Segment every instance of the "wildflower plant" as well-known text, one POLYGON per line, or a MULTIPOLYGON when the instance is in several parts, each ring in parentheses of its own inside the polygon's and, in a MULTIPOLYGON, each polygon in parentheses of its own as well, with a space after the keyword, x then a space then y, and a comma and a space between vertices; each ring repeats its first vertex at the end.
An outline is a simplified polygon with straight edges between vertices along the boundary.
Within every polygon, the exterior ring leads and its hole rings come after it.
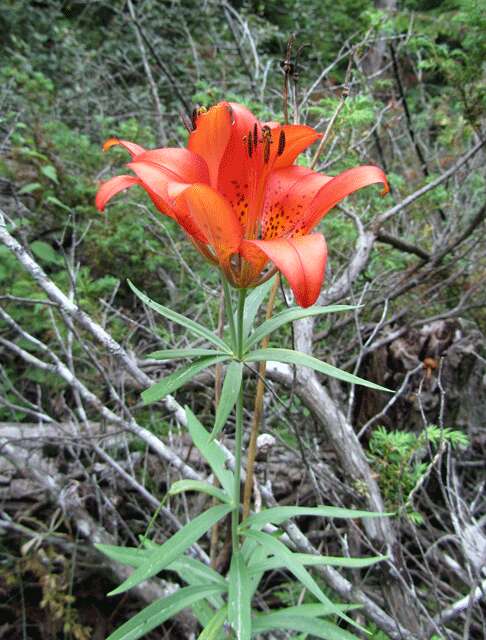
MULTIPOLYGON (((331 177, 294 164, 299 154, 322 136, 309 126, 262 123, 247 109, 239 104, 222 102, 208 109, 194 111, 187 148, 145 149, 131 142, 112 138, 105 143, 105 149, 120 144, 132 156, 128 166, 134 175, 118 175, 101 185, 95 202, 100 211, 115 194, 134 185, 143 188, 161 213, 175 219, 199 252, 221 272, 228 332, 221 337, 195 321, 147 297, 134 283, 129 286, 145 305, 204 341, 206 347, 157 351, 150 357, 161 360, 184 360, 189 361, 142 393, 145 404, 157 402, 209 367, 227 365, 213 426, 207 429, 187 406, 185 410, 189 434, 218 483, 187 478, 173 483, 168 493, 199 492, 213 497, 212 505, 160 545, 144 536, 138 548, 97 545, 100 550, 114 560, 134 568, 132 574, 109 595, 121 594, 167 569, 177 573, 186 586, 148 606, 111 634, 108 640, 136 640, 187 607, 192 607, 203 628, 198 640, 233 638, 245 640, 275 629, 287 629, 321 638, 350 640, 356 636, 336 624, 336 619, 361 629, 349 614, 354 605, 336 604, 329 599, 307 569, 318 564, 363 568, 384 558, 331 558, 292 552, 280 538, 278 526, 293 517, 360 518, 384 515, 323 505, 314 507, 278 506, 251 513, 241 507, 241 471, 244 428, 243 413, 244 374, 250 364, 273 361, 308 367, 343 381, 385 391, 382 387, 293 349, 266 347, 269 334, 286 324, 302 318, 353 309, 349 305, 315 306, 325 274, 327 248, 324 236, 313 229, 339 201, 360 188, 379 183, 388 191, 386 176, 377 166, 360 166, 331 177), (264 611, 252 609, 252 601, 264 573, 284 566, 315 599, 315 603, 264 611), (226 516, 231 516, 231 562, 226 576, 187 554, 190 547, 226 516), (287 280, 298 304, 256 325, 257 314, 279 271, 287 280), (236 415, 234 458, 218 440, 232 411, 236 415)), ((247 475, 252 475, 249 453, 247 475)))

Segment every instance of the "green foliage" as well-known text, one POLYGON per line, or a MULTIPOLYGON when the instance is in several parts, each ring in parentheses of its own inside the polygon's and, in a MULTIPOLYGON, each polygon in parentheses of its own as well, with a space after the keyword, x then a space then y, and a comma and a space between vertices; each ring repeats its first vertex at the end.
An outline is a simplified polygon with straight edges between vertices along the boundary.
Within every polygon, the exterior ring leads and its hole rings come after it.
POLYGON ((270 348, 265 349, 259 349, 251 352, 245 356, 245 360, 250 362, 273 361, 303 366, 308 367, 328 376, 348 383, 361 385, 381 391, 389 392, 390 390, 367 380, 361 378, 327 363, 321 361, 307 354, 288 349, 270 348))
POLYGON ((353 568, 367 567, 385 558, 335 558, 293 553, 276 537, 260 531, 267 523, 281 523, 291 517, 305 516, 349 518, 374 516, 378 514, 328 507, 307 508, 301 507, 278 507, 255 514, 241 524, 241 535, 246 539, 240 550, 233 552, 229 571, 226 579, 199 561, 185 555, 188 548, 216 522, 232 510, 232 474, 225 467, 225 455, 219 444, 213 440, 190 410, 186 409, 189 430, 199 451, 223 486, 225 491, 205 482, 186 480, 176 481, 169 490, 170 496, 185 491, 198 491, 212 496, 221 503, 200 514, 160 546, 144 537, 142 543, 144 548, 120 547, 109 545, 97 545, 97 549, 113 560, 134 568, 131 576, 110 595, 119 594, 153 576, 163 569, 174 571, 189 585, 143 609, 110 636, 110 640, 136 640, 172 616, 185 606, 191 606, 204 628, 200 637, 207 640, 219 638, 218 633, 226 619, 241 640, 249 640, 256 633, 274 629, 286 628, 313 634, 320 638, 355 640, 355 636, 334 624, 332 620, 336 616, 359 628, 346 612, 353 609, 353 605, 336 604, 328 597, 305 566, 329 565, 353 568), (252 609, 252 598, 264 573, 282 567, 290 571, 319 602, 260 613, 252 609), (227 607, 223 606, 222 598, 227 593, 227 607))
MULTIPOLYGON (((205 318, 217 318, 218 298, 207 299, 199 281, 214 285, 219 277, 185 241, 173 221, 160 217, 161 227, 150 222, 136 188, 120 198, 101 217, 92 205, 98 182, 118 171, 129 158, 121 148, 102 155, 100 144, 113 134, 149 147, 161 145, 150 90, 124 3, 62 3, 55 1, 6 0, 0 4, 2 110, 0 126, 7 134, 6 153, 0 160, 0 175, 9 182, 25 216, 15 221, 31 252, 60 288, 67 292, 72 285, 66 266, 75 239, 77 272, 75 300, 118 340, 133 346, 131 319, 141 310, 126 283, 128 277, 165 304, 154 307, 148 297, 143 302, 175 324, 183 317, 172 310, 204 309, 198 323, 184 319, 179 330, 214 345, 215 349, 159 349, 155 358, 204 358, 230 352, 226 344, 205 328, 205 318), (126 322, 113 314, 104 315, 100 300, 109 300, 117 291, 117 307, 129 318, 126 322), (178 251, 191 266, 192 274, 182 266, 178 251)), ((420 170, 406 130, 389 148, 389 134, 403 118, 392 73, 376 79, 369 89, 355 81, 321 160, 332 174, 368 159, 381 163, 377 148, 356 144, 364 136, 373 141, 373 128, 377 122, 395 200, 440 174, 478 131, 486 110, 486 90, 481 76, 485 52, 486 14, 480 0, 404 1, 392 16, 376 9, 372 0, 248 1, 235 3, 250 26, 260 58, 268 67, 268 75, 250 82, 253 62, 249 44, 235 39, 224 12, 211 3, 163 2, 148 0, 143 3, 143 24, 161 61, 169 60, 174 82, 169 81, 149 52, 161 102, 167 145, 180 146, 188 135, 178 119, 182 99, 207 106, 221 99, 245 102, 263 120, 283 120, 279 64, 290 31, 304 47, 299 55, 297 99, 346 44, 386 35, 394 38, 412 120, 421 145, 435 149, 428 178, 420 170), (194 41, 197 52, 194 56, 187 35, 194 41)), ((204 629, 199 640, 218 639, 227 615, 236 627, 241 613, 248 624, 248 606, 225 608, 226 580, 185 555, 164 566, 170 547, 146 545, 146 549, 104 550, 112 558, 137 568, 147 564, 173 572, 187 585, 173 598, 147 609, 111 637, 136 638, 183 606, 190 605, 204 629), (164 563, 153 563, 163 553, 164 563)), ((417 522, 420 516, 411 510, 407 498, 427 471, 431 456, 443 442, 459 447, 468 442, 457 430, 428 427, 419 437, 400 431, 375 430, 370 442, 370 455, 389 509, 403 508, 417 522)), ((314 558, 283 551, 276 537, 278 554, 269 553, 267 538, 239 556, 232 567, 232 593, 241 582, 254 593, 265 571, 289 564, 318 600, 325 591, 306 569, 318 563, 351 568, 368 566, 381 558, 314 558)), ((0 246, 0 290, 26 300, 23 304, 8 302, 8 312, 48 345, 60 349, 52 330, 51 309, 32 301, 45 299, 6 248, 0 246)), ((18 383, 34 396, 38 389, 55 417, 55 398, 69 394, 60 378, 28 367, 1 352, 7 378, 0 379, 0 394, 19 409, 0 409, 0 419, 29 420, 28 405, 14 394, 18 383)), ((317 634, 308 617, 318 616, 322 637, 347 637, 332 627, 338 613, 348 610, 338 604, 326 605, 308 601, 302 606, 251 615, 255 630, 292 629, 304 637, 317 634)), ((234 481, 224 451, 189 410, 187 428, 223 489, 186 480, 172 485, 171 493, 200 490, 220 500, 218 516, 233 499, 234 481)), ((276 347, 291 336, 288 321, 315 314, 328 313, 332 310, 284 310, 267 324, 254 320, 272 282, 250 294, 245 321, 245 340, 254 323, 258 326, 245 348, 256 348, 262 337, 270 334, 276 347)), ((407 231, 407 239, 427 249, 437 231, 428 219, 454 202, 449 188, 442 187, 408 209, 396 232, 407 231)), ((339 104, 338 87, 346 74, 347 60, 343 58, 322 80, 301 115, 323 128, 339 104)), ((354 223, 336 210, 323 223, 335 272, 341 270, 357 237, 354 223)), ((411 257, 379 244, 357 286, 382 274, 405 271, 411 257)), ((364 382, 317 359, 271 350, 252 354, 255 362, 268 358, 313 366, 318 371, 354 383, 364 382)), ((234 358, 228 369, 214 434, 223 428, 236 399, 236 389, 245 367, 234 358)), ((373 214, 392 205, 392 196, 382 199, 375 187, 349 199, 365 225, 373 214)), ((65 633, 76 637, 77 619, 69 617, 65 588, 52 583, 52 597, 45 606, 54 615, 61 610, 66 623, 65 633)), ((170 428, 127 389, 127 403, 135 405, 137 421, 159 436, 170 428)), ((200 370, 192 362, 159 383, 147 396, 156 401, 200 370)), ((103 383, 75 340, 72 351, 77 373, 97 392, 103 383)), ((485 189, 484 177, 472 174, 463 181, 473 204, 483 204, 485 189)), ((168 322, 158 321, 156 335, 170 347, 175 339, 168 322)), ((208 524, 207 511, 201 529, 185 529, 177 554, 208 524)), ((455 305, 463 290, 449 286, 447 304, 455 305)), ((18 346, 39 355, 30 341, 15 339, 18 346)), ((365 61, 367 44, 355 49, 356 58, 365 61)), ((294 410, 305 417, 307 410, 294 398, 294 410)), ((294 438, 282 421, 282 437, 288 441, 294 438)), ((276 515, 263 511, 255 525, 276 515)), ((372 639, 384 640, 385 636, 371 627, 372 639)), ((57 323, 61 340, 66 336, 62 323, 57 323)), ((158 486, 149 473, 143 480, 158 486)), ((322 317, 327 328, 335 319, 322 317)), ((129 446, 147 448, 139 440, 129 446)), ((308 166, 310 156, 298 160, 308 166)), ((149 198, 142 202, 153 211, 149 198)), ((0 322, 1 333, 10 331, 0 322)))
POLYGON ((383 427, 379 427, 373 431, 369 444, 369 455, 372 466, 379 475, 379 484, 386 502, 386 508, 394 510, 404 508, 408 517, 419 525, 421 521, 421 515, 412 510, 409 502, 410 495, 427 472, 430 463, 422 460, 429 455, 429 451, 433 454, 441 444, 446 444, 452 447, 466 447, 469 443, 468 438, 463 432, 449 428, 441 429, 434 425, 430 425, 419 434, 403 431, 388 431, 383 427))

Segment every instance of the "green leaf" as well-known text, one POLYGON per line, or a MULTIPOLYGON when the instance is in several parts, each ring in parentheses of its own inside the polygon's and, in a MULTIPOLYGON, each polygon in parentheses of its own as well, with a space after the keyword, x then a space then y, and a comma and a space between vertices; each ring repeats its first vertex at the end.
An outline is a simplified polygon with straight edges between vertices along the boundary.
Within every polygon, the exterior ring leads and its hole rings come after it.
POLYGON ((265 349, 259 349, 252 352, 245 356, 244 361, 273 361, 303 366, 308 367, 327 375, 349 383, 362 385, 370 388, 391 393, 391 390, 361 378, 321 361, 314 357, 306 354, 288 349, 276 348, 269 348, 265 349))
POLYGON ((219 505, 211 508, 194 519, 177 532, 156 550, 152 551, 148 557, 121 585, 107 595, 116 595, 124 592, 142 582, 152 577, 165 568, 180 556, 218 521, 231 511, 230 505, 219 505))
POLYGON ((270 508, 254 514, 250 516, 242 523, 241 527, 253 527, 260 528, 265 525, 271 523, 277 525, 293 517, 307 516, 348 519, 353 518, 376 517, 382 517, 390 514, 349 509, 330 506, 307 507, 291 506, 283 506, 270 508))
POLYGON ((54 264, 58 264, 63 261, 61 256, 55 251, 51 245, 45 242, 39 240, 31 243, 30 248, 35 256, 47 263, 54 264))
POLYGON ((41 169, 41 173, 46 177, 53 182, 57 184, 59 184, 59 182, 56 169, 53 165, 46 165, 48 166, 43 166, 41 169))
POLYGON ((122 564, 134 567, 138 567, 142 564, 149 558, 150 552, 145 549, 143 549, 132 547, 122 547, 113 545, 99 544, 94 544, 95 548, 111 559, 122 564))
POLYGON ((190 380, 201 371, 214 364, 228 360, 228 355, 218 356, 204 357, 181 367, 173 373, 167 376, 144 391, 141 395, 145 405, 158 401, 167 395, 173 392, 190 380))
POLYGON ((128 283, 133 292, 149 307, 161 315, 178 324, 182 325, 194 334, 207 340, 214 344, 223 351, 231 355, 231 351, 226 343, 220 338, 202 325, 152 300, 138 289, 135 286, 129 279, 128 283))
MULTIPOLYGON (((321 619, 321 616, 326 616, 336 613, 329 606, 321 604, 305 604, 266 613, 260 613, 255 616, 253 627, 253 632, 262 633, 275 629, 294 630, 309 634, 315 637, 322 638, 326 640, 357 640, 357 637, 347 631, 328 621, 321 619)), ((333 608, 338 608, 342 614, 348 610, 356 608, 354 605, 333 605, 333 608)))
POLYGON ((236 640, 250 640, 252 633, 251 608, 251 585, 243 556, 241 552, 233 552, 229 574, 228 605, 228 619, 236 634, 236 640))
POLYGON ((266 550, 270 554, 280 558, 286 567, 307 589, 311 593, 323 604, 329 607, 332 612, 346 620, 349 623, 363 630, 359 625, 341 611, 322 591, 310 574, 300 562, 295 558, 293 553, 280 541, 271 535, 259 531, 251 530, 244 530, 243 535, 257 540, 266 550))
POLYGON ((216 413, 215 422, 210 438, 213 439, 219 434, 225 425, 228 418, 237 400, 242 382, 243 370, 243 362, 234 361, 229 364, 226 372, 221 394, 216 413))
POLYGON ((196 602, 217 592, 221 589, 215 585, 206 585, 204 586, 192 586, 182 588, 169 596, 160 599, 145 608, 109 636, 106 640, 137 640, 144 635, 178 613, 179 611, 192 605, 196 602))
MULTIPOLYGON (((227 581, 219 574, 210 567, 195 559, 188 556, 184 556, 169 565, 166 570, 174 571, 190 586, 214 584, 219 586, 223 592, 227 592, 228 588, 227 581)), ((214 610, 220 610, 225 604, 219 592, 211 596, 208 596, 207 600, 197 602, 192 607, 193 611, 202 627, 207 625, 213 616, 214 610)))
POLYGON ((248 570, 251 586, 251 597, 255 594, 266 569, 262 568, 268 559, 268 554, 265 548, 259 544, 257 541, 246 538, 242 547, 242 552, 245 558, 249 557, 248 566, 248 570), (252 546, 248 548, 248 543, 252 546))
POLYGON ((223 592, 228 590, 228 586, 227 581, 215 570, 196 559, 189 556, 183 556, 170 564, 166 570, 174 571, 184 580, 191 585, 215 584, 220 586, 223 592))
POLYGON ((227 503, 231 503, 231 497, 229 496, 223 491, 210 483, 202 481, 190 480, 181 480, 173 483, 169 491, 169 495, 176 495, 182 492, 191 491, 195 491, 207 494, 213 496, 222 502, 227 503))
POLYGON ((210 440, 210 435, 189 408, 185 407, 188 429, 195 445, 198 449, 211 468, 221 485, 233 501, 234 497, 233 492, 234 486, 233 474, 226 466, 226 457, 218 442, 210 440))
MULTIPOLYGON (((387 559, 389 556, 379 556, 360 558, 337 557, 331 556, 322 556, 307 554, 302 554, 294 553, 294 558, 304 566, 334 566, 350 568, 362 568, 367 567, 387 559)), ((249 566, 249 573, 251 577, 261 575, 265 572, 285 567, 280 557, 272 557, 270 558, 265 558, 261 561, 252 561, 249 566)))
MULTIPOLYGON (((252 290, 245 300, 245 305, 243 319, 243 338, 245 339, 249 334, 258 311, 263 301, 271 289, 275 281, 275 276, 274 276, 258 287, 252 290)), ((235 316, 235 323, 237 320, 235 316)))
POLYGON ((280 327, 286 324, 306 317, 325 314, 334 313, 356 309, 356 306, 344 305, 332 305, 325 307, 315 306, 307 308, 302 308, 298 307, 286 309, 281 313, 266 321, 256 328, 246 342, 246 347, 249 348, 255 344, 259 343, 265 336, 271 333, 280 327))
POLYGON ((49 196, 46 198, 46 202, 48 202, 57 206, 69 212, 72 211, 70 210, 72 209, 63 203, 57 198, 53 196, 49 196))
POLYGON ((34 192, 43 187, 42 186, 39 182, 32 182, 34 183, 29 183, 23 186, 19 191, 19 195, 29 194, 34 192))
POLYGON ((146 357, 161 360, 170 360, 175 359, 209 356, 227 355, 227 351, 219 351, 214 349, 194 348, 182 348, 180 349, 173 349, 161 350, 151 353, 146 357))
POLYGON ((220 636, 219 633, 226 619, 227 613, 227 607, 225 606, 215 613, 214 615, 200 634, 196 640, 219 640, 220 636))

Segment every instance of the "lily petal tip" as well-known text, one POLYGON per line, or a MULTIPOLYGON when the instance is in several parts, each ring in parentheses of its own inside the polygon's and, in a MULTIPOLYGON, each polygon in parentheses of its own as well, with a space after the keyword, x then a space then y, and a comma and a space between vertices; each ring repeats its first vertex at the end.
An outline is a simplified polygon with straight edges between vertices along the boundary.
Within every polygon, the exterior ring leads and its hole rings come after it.
POLYGON ((112 138, 107 139, 102 146, 103 151, 105 152, 109 150, 112 147, 119 144, 120 142, 119 138, 115 137, 110 137, 112 138))

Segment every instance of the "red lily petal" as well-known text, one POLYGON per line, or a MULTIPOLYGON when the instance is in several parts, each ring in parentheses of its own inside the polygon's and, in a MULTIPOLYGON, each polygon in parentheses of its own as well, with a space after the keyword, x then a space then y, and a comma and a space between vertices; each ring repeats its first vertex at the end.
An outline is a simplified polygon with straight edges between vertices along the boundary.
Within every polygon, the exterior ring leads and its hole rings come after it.
POLYGON ((261 144, 257 143, 256 151, 253 142, 255 127, 257 131, 257 139, 261 139, 261 124, 253 114, 245 107, 236 103, 230 103, 232 118, 231 136, 221 161, 218 180, 218 190, 227 199, 244 228, 246 228, 250 209, 256 209, 258 198, 262 198, 262 190, 258 191, 258 183, 263 162, 261 155, 261 144), (252 154, 250 158, 248 149, 248 140, 251 136, 252 140, 252 154))
POLYGON ((265 186, 268 177, 274 168, 288 166, 293 162, 299 153, 318 138, 319 134, 309 127, 297 125, 287 125, 283 126, 273 123, 261 124, 249 110, 241 105, 230 103, 234 121, 230 140, 220 164, 218 189, 227 199, 238 216, 245 230, 247 239, 256 235, 264 204, 265 186), (279 147, 280 134, 282 131, 285 138, 285 145, 283 149, 279 147), (270 129, 271 136, 269 138, 264 127, 270 129))
POLYGON ((199 234, 206 236, 206 241, 214 250, 223 269, 229 269, 229 260, 232 254, 237 253, 242 237, 242 228, 229 203, 217 192, 206 184, 196 184, 187 187, 177 198, 177 211, 182 213, 184 206, 199 234))
POLYGON ((263 209, 261 228, 262 239, 269 239, 282 237, 291 232, 303 219, 311 202, 323 185, 333 179, 301 166, 292 166, 272 172, 269 177, 267 184, 265 201, 263 209))
POLYGON ((268 256, 254 243, 259 241, 242 240, 239 250, 240 255, 248 262, 250 266, 247 270, 247 278, 243 286, 251 286, 251 283, 255 282, 267 264, 269 260, 268 256))
POLYGON ((196 154, 186 149, 180 148, 162 148, 153 150, 146 151, 136 158, 135 162, 149 162, 162 168, 172 179, 186 183, 194 183, 199 182, 208 183, 209 179, 208 168, 203 158, 196 154))
POLYGON ((278 125, 272 127, 272 134, 273 140, 272 151, 275 155, 275 160, 273 164, 273 170, 289 166, 294 162, 298 155, 322 136, 311 127, 304 125, 278 125), (279 140, 282 132, 284 136, 285 144, 282 154, 278 155, 279 140))
POLYGON ((379 167, 373 166, 360 166, 345 171, 327 182, 318 192, 315 196, 309 207, 306 215, 301 224, 296 228, 296 232, 305 234, 315 226, 330 209, 347 196, 356 191, 364 187, 377 183, 381 183, 385 186, 382 195, 386 194, 389 190, 388 182, 384 173, 379 167))
POLYGON ((174 218, 187 233, 200 243, 207 244, 208 240, 200 228, 194 221, 188 211, 187 205, 182 201, 177 201, 176 198, 179 194, 188 189, 192 185, 185 183, 172 180, 173 174, 163 168, 159 165, 149 162, 136 161, 127 165, 137 174, 141 184, 152 200, 159 211, 168 216, 174 218))
POLYGON ((114 137, 112 137, 106 141, 103 145, 103 150, 106 151, 112 147, 112 146, 119 145, 125 148, 130 154, 132 158, 134 158, 143 153, 145 149, 137 144, 114 137))
POLYGON ((303 307, 311 306, 317 300, 323 281, 327 257, 327 248, 324 236, 317 233, 296 238, 286 239, 262 240, 251 240, 242 242, 241 253, 249 258, 251 251, 250 246, 260 249, 276 266, 286 277, 294 293, 297 304, 303 307))
POLYGON ((102 183, 96 195, 95 203, 98 210, 102 212, 110 199, 118 193, 137 184, 141 184, 140 180, 134 176, 126 175, 121 175, 112 178, 109 180, 102 183))
POLYGON ((221 161, 227 147, 231 134, 231 111, 228 103, 222 102, 212 107, 206 112, 198 115, 196 121, 196 129, 190 134, 188 142, 188 149, 192 152, 197 154, 205 160, 209 171, 209 180, 210 184, 213 188, 217 188, 218 184, 218 177, 221 161))

